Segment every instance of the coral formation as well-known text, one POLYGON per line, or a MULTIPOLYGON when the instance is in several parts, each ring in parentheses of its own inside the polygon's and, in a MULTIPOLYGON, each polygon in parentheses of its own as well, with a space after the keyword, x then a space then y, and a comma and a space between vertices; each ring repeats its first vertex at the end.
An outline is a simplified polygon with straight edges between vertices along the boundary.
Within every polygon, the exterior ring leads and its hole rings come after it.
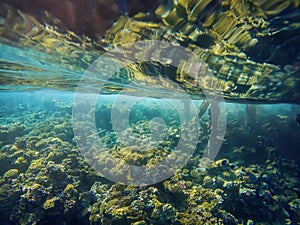
MULTIPOLYGON (((94 171, 84 158, 73 140, 70 118, 66 111, 35 112, 24 124, 19 124, 20 128, 15 127, 15 121, 11 121, 13 129, 4 126, 2 134, 5 138, 9 130, 14 133, 13 138, 5 140, 1 145, 0 214, 2 218, 7 218, 5 222, 15 224, 135 224, 222 224, 226 225, 251 224, 296 224, 300 222, 299 197, 299 164, 288 157, 283 157, 279 147, 265 137, 274 137, 274 130, 278 125, 271 116, 272 124, 267 119, 261 124, 250 124, 255 132, 249 133, 248 128, 243 129, 239 126, 234 126, 234 122, 229 116, 229 123, 232 127, 226 135, 226 141, 215 161, 202 157, 208 141, 209 127, 209 117, 203 116, 199 122, 201 126, 198 144, 192 157, 184 167, 176 170, 173 176, 159 183, 148 186, 131 186, 106 180, 101 173, 94 171), (247 145, 242 138, 240 142, 235 139, 237 134, 247 137, 247 145), (268 126, 270 129, 261 129, 260 126, 268 126)), ((100 138, 106 148, 99 154, 93 142, 89 143, 92 155, 98 164, 111 169, 103 169, 103 173, 124 175, 120 168, 125 164, 152 166, 166 158, 174 163, 177 159, 173 152, 181 132, 173 112, 165 116, 168 121, 164 127, 165 134, 158 143, 151 142, 151 133, 148 125, 151 118, 158 115, 159 109, 143 114, 143 105, 139 105, 138 113, 142 120, 135 120, 117 141, 109 121, 97 124, 100 138), (137 145, 132 145, 134 137, 145 140, 137 145), (115 158, 122 159, 116 163, 115 158)), ((106 105, 102 107, 97 106, 97 116, 106 115, 111 106, 106 105)), ((159 124, 155 124, 152 129, 158 129, 159 124)))

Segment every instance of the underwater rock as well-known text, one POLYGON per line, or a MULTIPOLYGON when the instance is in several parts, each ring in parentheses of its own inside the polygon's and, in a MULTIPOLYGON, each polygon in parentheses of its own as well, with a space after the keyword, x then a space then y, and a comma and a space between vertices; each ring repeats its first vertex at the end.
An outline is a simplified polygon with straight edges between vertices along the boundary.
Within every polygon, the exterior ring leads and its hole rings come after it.
POLYGON ((247 220, 246 223, 246 225, 254 225, 254 222, 251 220, 247 220))
POLYGON ((188 189, 187 191, 187 186, 185 181, 181 179, 173 179, 171 180, 167 180, 163 182, 164 190, 171 198, 173 198, 175 199, 171 202, 175 205, 179 205, 183 208, 186 204, 186 200, 189 194, 188 189), (180 203, 180 204, 177 203, 181 202, 180 203))
POLYGON ((191 170, 190 172, 190 176, 193 178, 197 179, 200 178, 201 175, 200 174, 197 170, 191 170))
POLYGON ((162 203, 157 200, 154 204, 155 207, 154 208, 151 215, 152 219, 150 220, 154 221, 151 223, 160 224, 173 224, 175 221, 176 210, 171 204, 165 203, 167 204, 162 203))
POLYGON ((178 212, 176 217, 177 221, 181 224, 236 224, 237 220, 229 213, 221 210, 219 210, 223 201, 223 191, 219 189, 213 191, 209 189, 202 188, 201 186, 193 186, 189 192, 189 195, 187 199, 186 209, 184 211, 178 212))
POLYGON ((0 171, 1 176, 5 170, 6 172, 7 167, 8 169, 10 164, 10 159, 8 158, 6 153, 2 152, 0 152, 0 166, 1 164, 0 171))
POLYGON ((298 216, 300 219, 300 199, 296 198, 298 199, 294 199, 290 202, 287 204, 290 206, 290 210, 296 215, 294 216, 298 216))
POLYGON ((242 188, 239 189, 239 194, 242 199, 254 199, 256 196, 256 189, 242 188))
POLYGON ((35 224, 42 220, 44 216, 44 212, 40 206, 42 206, 46 199, 48 194, 48 192, 45 187, 39 184, 34 184, 31 186, 27 186, 25 190, 26 190, 25 194, 21 195, 20 203, 14 207, 12 214, 10 216, 10 220, 16 223, 25 224, 35 224))
POLYGON ((151 214, 155 208, 159 206, 156 194, 158 190, 152 187, 142 190, 136 187, 132 187, 119 184, 113 184, 110 189, 106 193, 105 198, 101 201, 96 202, 92 207, 91 210, 90 220, 92 224, 128 224, 139 221, 144 220, 149 221, 151 218, 151 214))
POLYGON ((25 131, 25 127, 23 124, 15 123, 10 126, 9 127, 5 125, 1 125, 0 128, 0 141, 1 145, 4 144, 8 144, 13 142, 16 137, 19 137, 23 135, 25 131))
POLYGON ((23 132, 21 136, 15 138, 13 143, 6 145, 1 148, 2 152, 0 161, 5 165, 6 169, 2 171, 0 182, 1 187, 0 200, 1 203, 0 216, 7 219, 7 224, 42 224, 46 223, 55 224, 59 224, 66 223, 73 224, 77 221, 82 221, 82 224, 87 224, 89 214, 88 209, 91 203, 91 195, 88 191, 92 184, 99 179, 99 175, 89 167, 82 157, 80 153, 68 139, 64 140, 56 137, 56 133, 52 132, 53 124, 57 124, 62 120, 60 116, 45 119, 42 115, 41 120, 34 121, 31 125, 27 127, 27 132, 23 132))
POLYGON ((8 171, 4 173, 3 178, 6 179, 13 179, 18 177, 19 175, 19 170, 17 169, 12 169, 8 170, 8 171))
POLYGON ((142 221, 138 221, 131 224, 133 225, 147 225, 146 221, 144 220, 140 220, 142 221))
MULTIPOLYGON (((252 223, 257 224, 273 224, 299 223, 299 165, 294 161, 284 159, 273 146, 266 146, 263 152, 252 143, 230 146, 230 154, 220 152, 215 162, 201 157, 204 151, 208 133, 205 129, 202 134, 206 137, 201 137, 191 161, 169 178, 160 183, 151 186, 135 187, 110 182, 90 167, 73 141, 59 137, 64 128, 68 129, 68 124, 60 113, 56 113, 51 119, 47 119, 42 116, 30 126, 26 126, 26 130, 21 137, 16 137, 11 143, 1 146, 0 163, 2 163, 0 183, 0 218, 11 218, 3 223, 9 224, 120 224, 193 224, 232 225, 252 223), (247 161, 252 152, 261 156, 258 163, 253 159, 247 161), (57 129, 53 131, 55 125, 57 129)), ((140 137, 145 137, 146 142, 141 142, 140 146, 118 146, 112 131, 101 131, 100 137, 105 143, 106 151, 99 153, 94 144, 90 143, 92 156, 104 165, 115 169, 107 172, 124 174, 119 171, 122 165, 114 165, 114 159, 111 155, 123 158, 135 165, 148 165, 154 165, 162 159, 168 158, 172 164, 177 160, 169 143, 176 139, 179 129, 172 127, 167 130, 166 140, 162 141, 160 146, 154 148, 153 144, 147 144, 147 125, 145 120, 135 127, 127 130, 122 138, 127 139, 126 143, 130 143, 130 131, 140 137)), ((209 129, 209 124, 202 127, 209 129)))
POLYGON ((91 213, 90 220, 95 222, 92 224, 98 224, 102 223, 107 224, 117 224, 121 222, 124 224, 138 223, 140 221, 145 221, 146 223, 157 224, 213 224, 217 221, 221 224, 221 220, 226 218, 226 221, 237 221, 233 216, 224 211, 219 211, 219 207, 221 207, 223 191, 219 189, 214 191, 204 188, 192 186, 191 189, 181 189, 182 187, 177 182, 177 188, 171 189, 172 184, 165 181, 163 190, 152 187, 136 188, 114 184, 108 191, 106 186, 106 196, 101 195, 101 199, 94 204, 91 213), (219 213, 220 217, 215 218, 215 213, 219 213), (183 193, 184 190, 185 194, 179 194, 183 193))
POLYGON ((4 215, 6 216, 5 218, 9 217, 12 209, 18 202, 21 194, 20 189, 17 185, 12 184, 10 180, 9 182, 2 183, 0 187, 0 201, 1 205, 0 210, 0 215, 4 215))
POLYGON ((224 169, 228 168, 229 164, 229 160, 227 159, 219 159, 221 160, 217 160, 215 163, 217 167, 224 168, 224 169))

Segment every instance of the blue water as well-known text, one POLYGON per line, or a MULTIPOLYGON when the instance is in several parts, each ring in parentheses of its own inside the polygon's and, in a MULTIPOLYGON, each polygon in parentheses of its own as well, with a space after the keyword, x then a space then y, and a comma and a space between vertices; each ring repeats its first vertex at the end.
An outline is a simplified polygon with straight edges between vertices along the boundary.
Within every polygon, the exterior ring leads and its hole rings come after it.
MULTIPOLYGON (((20 224, 25 220, 28 225, 37 220, 39 224, 56 224, 61 222, 87 224, 91 221, 95 224, 102 224, 103 219, 112 217, 116 224, 129 224, 132 219, 125 219, 105 208, 103 212, 97 207, 108 207, 111 203, 123 207, 139 199, 147 198, 148 204, 140 207, 142 211, 157 210, 151 201, 158 198, 161 204, 169 204, 175 217, 176 211, 192 210, 196 207, 204 207, 202 200, 195 200, 192 193, 197 189, 201 194, 204 190, 211 196, 207 200, 217 198, 219 202, 210 202, 211 206, 210 213, 225 209, 226 215, 209 216, 203 221, 209 221, 219 217, 224 221, 227 216, 233 216, 226 224, 233 224, 242 221, 249 223, 273 224, 273 220, 280 224, 287 220, 292 221, 288 224, 297 224, 299 220, 298 209, 298 201, 300 176, 298 167, 300 160, 298 151, 300 132, 300 128, 295 119, 296 115, 300 110, 299 105, 279 104, 252 105, 232 103, 225 103, 226 124, 225 135, 213 164, 202 166, 204 150, 208 144, 211 117, 209 109, 199 120, 199 141, 195 147, 195 151, 186 165, 172 177, 143 188, 123 186, 110 180, 109 176, 93 171, 95 167, 78 147, 78 141, 74 135, 73 107, 76 94, 72 92, 47 90, 17 92, 13 91, 1 92, 0 116, 1 178, 1 214, 8 224, 20 224), (141 197, 132 197, 125 201, 132 191, 141 197), (114 186, 122 191, 117 196, 114 191, 114 186), (216 190, 223 190, 213 198, 216 190), (116 196, 120 203, 113 203, 116 196), (181 199, 178 203, 173 195, 181 199), (206 180, 208 175, 213 183, 206 180), (141 198, 146 190, 148 194, 141 198), (198 206, 191 202, 198 201, 198 206)), ((132 160, 118 150, 124 148, 131 154, 137 154, 128 149, 138 146, 157 146, 156 151, 163 148, 168 155, 175 151, 183 132, 179 114, 185 112, 182 102, 175 99, 159 99, 112 95, 99 95, 95 104, 95 118, 98 137, 102 144, 100 156, 101 161, 107 159, 104 152, 120 155, 135 165, 141 165, 136 161, 132 160), (128 121, 131 128, 122 131, 121 137, 116 134, 111 120, 114 106, 121 110, 130 108, 128 121), (154 123, 154 130, 148 127, 149 123, 154 118, 161 118, 154 123), (169 136, 163 130, 167 128, 176 132, 169 136), (157 143, 148 138, 150 134, 159 139, 157 143), (143 137, 136 143, 134 138, 143 137), (163 134, 162 138, 157 136, 163 134)), ((140 214, 139 219, 148 218, 156 224, 160 224, 160 220, 151 218, 151 214, 140 214)), ((161 210, 162 221, 174 222, 161 210)), ((159 157, 156 153, 146 157, 144 163, 150 163, 151 158, 159 157)), ((194 100, 192 104, 196 109, 201 106, 202 100, 194 100)), ((184 221, 189 218, 187 214, 182 214, 186 216, 178 221, 184 221)), ((93 153, 98 150, 90 142, 93 153)), ((83 127, 88 126, 89 118, 83 127)), ((128 210, 127 215, 131 215, 132 211, 128 210)))

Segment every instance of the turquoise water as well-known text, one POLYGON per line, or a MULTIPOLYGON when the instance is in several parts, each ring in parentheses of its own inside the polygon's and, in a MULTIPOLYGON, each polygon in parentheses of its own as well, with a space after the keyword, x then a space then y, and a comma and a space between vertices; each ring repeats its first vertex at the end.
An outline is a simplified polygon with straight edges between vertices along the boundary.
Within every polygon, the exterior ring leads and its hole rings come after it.
MULTIPOLYGON (((38 224, 102 224, 104 220, 112 224, 130 224, 134 221, 146 221, 153 224, 189 224, 185 221, 203 221, 203 224, 239 224, 253 221, 257 224, 299 224, 299 164, 300 160, 298 151, 300 130, 294 116, 300 109, 298 105, 282 104, 251 105, 232 103, 226 103, 226 131, 221 147, 213 163, 202 157, 209 139, 210 121, 209 110, 199 120, 199 138, 194 152, 189 161, 169 178, 155 184, 143 187, 126 185, 111 181, 100 171, 88 162, 79 148, 73 131, 72 110, 75 93, 49 90, 20 92, 1 92, 0 122, 1 128, 0 138, 1 148, 1 216, 7 220, 2 224, 32 224, 34 220, 38 224)), ((123 106, 118 105, 120 112, 129 102, 134 102, 129 119, 130 126, 124 131, 122 137, 116 135, 111 120, 111 112, 119 95, 99 95, 97 100, 95 114, 98 137, 104 147, 100 154, 96 149, 90 151, 97 153, 100 161, 108 163, 110 155, 123 158, 130 165, 149 165, 156 159, 172 154, 182 133, 178 111, 172 106, 181 102, 176 100, 151 99, 126 96, 123 106), (152 132, 164 133, 163 129, 168 130, 158 145, 149 139, 149 121, 154 118, 161 117, 167 128, 159 128, 161 121, 154 123, 152 132), (130 142, 138 137, 142 137, 143 143, 130 142), (144 155, 138 147, 148 149, 144 155)), ((202 101, 193 101, 193 105, 198 108, 202 101)), ((111 168, 113 174, 118 172, 111 168)), ((98 147, 91 144, 91 148, 98 147)))
MULTIPOLYGON (((277 65, 270 65, 264 72, 271 68, 279 71, 264 77, 267 81, 254 86, 253 93, 257 91, 259 98, 238 95, 247 85, 236 87, 228 81, 223 92, 218 90, 200 92, 196 82, 213 73, 202 60, 188 71, 192 74, 189 80, 179 80, 178 73, 170 61, 171 50, 161 58, 168 66, 160 67, 154 59, 144 64, 132 63, 127 68, 105 61, 102 54, 111 48, 98 39, 66 30, 64 26, 44 24, 0 2, 0 55, 0 224, 7 225, 71 225, 75 224, 90 225, 160 225, 164 224, 187 225, 267 225, 300 224, 300 107, 297 86, 299 82, 299 63, 296 58, 289 64, 290 56, 277 65), (270 76, 281 74, 289 77, 283 82, 270 76), (279 89, 276 84, 285 84, 290 90, 279 89), (265 93, 259 95, 260 88, 269 86, 265 93), (115 68, 120 69, 115 73, 108 75, 115 68), (279 98, 267 99, 274 94, 279 98), (100 62, 93 64, 100 57, 100 62)), ((295 51, 288 48, 300 36, 296 32, 295 37, 283 45, 275 43, 283 37, 276 37, 271 43, 278 46, 275 53, 268 58, 268 54, 254 56, 253 49, 248 49, 252 58, 267 62, 260 67, 278 61, 282 49, 289 53, 295 51)), ((144 11, 146 6, 129 6, 133 2, 119 1, 122 13, 127 9, 129 14, 139 9, 144 11)), ((285 24, 291 23, 297 31, 298 8, 295 13, 286 17, 285 24)), ((208 4, 208 11, 200 18, 204 21, 221 2, 208 4)), ((277 23, 281 25, 283 18, 275 17, 270 28, 270 33, 277 23)), ((282 4, 270 4, 274 13, 282 4)), ((213 62, 223 58, 211 57, 212 65, 221 68, 213 62)), ((244 70, 256 69, 255 64, 248 63, 254 68, 245 66, 244 70)), ((126 57, 120 57, 118 62, 128 62, 126 57)), ((233 72, 229 70, 227 77, 234 79, 233 72)), ((67 17, 75 9, 71 7, 66 12, 67 17)), ((47 14, 43 14, 45 20, 53 18, 47 14)), ((279 32, 291 32, 287 27, 279 32)), ((154 57, 158 48, 149 55, 154 57)), ((236 62, 239 58, 224 62, 236 62)))

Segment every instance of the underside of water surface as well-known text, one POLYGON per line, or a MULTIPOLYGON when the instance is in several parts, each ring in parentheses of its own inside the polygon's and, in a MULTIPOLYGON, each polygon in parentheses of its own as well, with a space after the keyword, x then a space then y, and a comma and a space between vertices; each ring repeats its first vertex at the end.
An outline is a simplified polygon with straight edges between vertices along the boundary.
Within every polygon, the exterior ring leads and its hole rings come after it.
POLYGON ((73 225, 108 225, 112 224, 149 225, 173 224, 178 225, 267 225, 300 224, 300 49, 300 9, 298 0, 157 0, 153 1, 133 0, 89 0, 38 1, 34 0, 0 0, 0 224, 11 225, 73 225))

